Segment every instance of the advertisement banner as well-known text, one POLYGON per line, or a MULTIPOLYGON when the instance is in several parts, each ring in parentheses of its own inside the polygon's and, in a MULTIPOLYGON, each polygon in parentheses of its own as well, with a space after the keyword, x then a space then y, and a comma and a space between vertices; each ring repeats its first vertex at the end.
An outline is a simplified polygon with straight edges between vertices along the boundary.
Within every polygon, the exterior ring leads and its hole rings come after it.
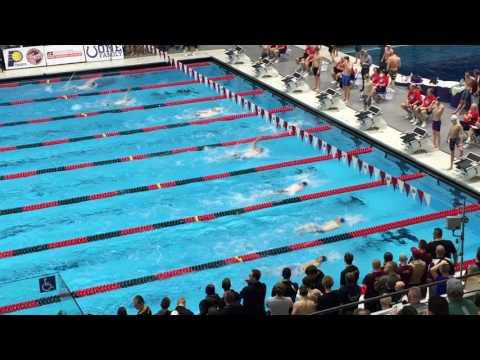
POLYGON ((35 46, 33 47, 24 47, 4 49, 3 54, 5 65, 6 70, 37 67, 42 67, 46 66, 46 58, 44 46, 35 46))
POLYGON ((87 62, 91 62, 106 61, 124 59, 123 45, 84 45, 84 50, 87 62))
POLYGON ((45 50, 46 60, 47 66, 64 64, 77 63, 85 62, 85 55, 83 45, 46 45, 45 50))

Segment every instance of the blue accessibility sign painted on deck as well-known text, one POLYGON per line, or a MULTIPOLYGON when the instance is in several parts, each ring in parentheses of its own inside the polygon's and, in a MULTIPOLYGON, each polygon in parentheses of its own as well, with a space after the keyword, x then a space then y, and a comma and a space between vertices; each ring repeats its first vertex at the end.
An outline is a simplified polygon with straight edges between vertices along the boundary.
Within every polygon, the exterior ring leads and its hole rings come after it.
POLYGON ((56 277, 54 276, 47 276, 49 277, 44 277, 39 279, 39 283, 40 293, 48 292, 56 290, 56 277))

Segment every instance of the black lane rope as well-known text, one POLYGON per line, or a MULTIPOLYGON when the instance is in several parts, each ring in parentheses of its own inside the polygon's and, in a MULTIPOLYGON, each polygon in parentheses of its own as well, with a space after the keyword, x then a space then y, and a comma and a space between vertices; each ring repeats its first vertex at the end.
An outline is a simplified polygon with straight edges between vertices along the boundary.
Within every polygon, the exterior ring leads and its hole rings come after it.
MULTIPOLYGON (((244 207, 219 212, 200 215, 166 221, 108 232, 52 242, 28 247, 2 251, 0 253, 0 259, 24 255, 72 246, 124 236, 158 230, 163 228, 177 226, 195 222, 208 221, 228 216, 237 216, 246 213, 274 207, 307 201, 354 191, 363 190, 383 186, 388 183, 384 180, 379 180, 370 182, 323 191, 300 196, 287 198, 275 201, 260 203, 244 207)), ((421 172, 416 174, 404 175, 399 178, 404 181, 417 179, 425 176, 421 172)), ((253 172, 257 170, 247 170, 253 172)))

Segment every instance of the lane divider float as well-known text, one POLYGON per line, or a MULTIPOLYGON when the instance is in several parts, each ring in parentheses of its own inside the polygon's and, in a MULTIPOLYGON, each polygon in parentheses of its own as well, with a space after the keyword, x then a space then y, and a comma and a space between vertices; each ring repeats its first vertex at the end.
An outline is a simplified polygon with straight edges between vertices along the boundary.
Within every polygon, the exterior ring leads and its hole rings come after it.
MULTIPOLYGON (((255 111, 250 113, 245 113, 228 115, 214 118, 209 118, 183 122, 152 126, 136 129, 103 133, 71 138, 56 139, 35 143, 16 145, 0 147, 0 152, 7 152, 16 151, 24 149, 51 146, 68 143, 101 139, 112 137, 129 135, 147 132, 154 132, 156 131, 182 127, 198 125, 206 125, 211 123, 233 121, 246 118, 259 116, 255 111)), ((272 110, 275 112, 285 112, 290 111, 294 108, 291 106, 285 106, 283 107, 272 110)))
MULTIPOLYGON (((0 216, 15 214, 34 211, 55 207, 70 205, 90 201, 102 200, 109 198, 137 193, 152 191, 191 184, 193 183, 204 182, 249 174, 253 173, 273 170, 282 168, 307 164, 334 159, 335 155, 324 155, 308 158, 277 163, 256 167, 227 172, 219 173, 203 176, 178 180, 174 180, 118 190, 85 195, 76 197, 39 203, 26 205, 7 209, 0 210, 0 216)), ((372 151, 372 148, 361 148, 350 152, 356 154, 368 153, 372 151)))
MULTIPOLYGON (((138 154, 120 157, 119 158, 104 160, 71 164, 57 167, 47 168, 0 175, 0 181, 14 180, 24 178, 57 172, 78 170, 88 168, 108 165, 140 160, 144 160, 157 157, 169 156, 176 155, 181 153, 203 151, 212 148, 226 147, 252 143, 258 141, 266 141, 278 139, 294 135, 287 132, 282 132, 282 133, 271 135, 266 135, 223 142, 204 145, 194 146, 179 148, 157 152, 138 154)), ((312 133, 320 131, 326 131, 332 129, 328 124, 320 127, 308 129, 312 133)))
MULTIPOLYGON (((63 298, 72 296, 76 298, 91 296, 131 287, 141 285, 152 282, 165 280, 180 276, 202 271, 225 267, 230 265, 252 261, 268 257, 281 255, 286 253, 293 252, 351 239, 404 227, 437 220, 450 216, 458 215, 463 213, 463 207, 441 211, 402 220, 362 229, 353 232, 349 232, 294 244, 230 257, 201 264, 174 269, 151 275, 110 283, 95 286, 76 290, 69 294, 63 295, 56 295, 17 303, 8 305, 0 306, 0 314, 12 313, 23 310, 44 306, 55 303, 61 302, 63 298)), ((465 207, 465 212, 475 212, 480 210, 480 204, 473 204, 465 207)), ((464 268, 474 263, 476 259, 472 259, 464 262, 464 268)))
MULTIPOLYGON (((133 75, 156 72, 169 71, 176 70, 175 66, 162 66, 138 69, 127 70, 123 70, 111 72, 106 72, 92 73, 81 75, 65 76, 45 79, 37 80, 20 81, 16 82, 4 83, 0 83, 0 88, 10 88, 28 85, 45 84, 49 84, 69 81, 70 80, 80 80, 85 79, 85 80, 102 77, 109 77, 123 75, 133 75)), ((190 64, 194 67, 201 67, 210 65, 209 61, 190 64)))
MULTIPOLYGON (((62 248, 124 236, 141 233, 155 231, 163 228, 177 226, 195 222, 209 221, 228 216, 236 216, 264 209, 308 201, 350 192, 364 190, 378 187, 386 185, 385 180, 379 180, 370 182, 333 189, 274 201, 266 202, 229 210, 183 218, 129 228, 98 234, 90 235, 27 247, 10 250, 0 251, 0 259, 2 259, 62 248)), ((424 176, 423 172, 400 176, 405 181, 418 179, 424 176)), ((177 186, 173 182, 168 186, 177 186)))
MULTIPOLYGON (((119 88, 90 92, 71 94, 59 95, 51 97, 38 98, 34 99, 29 99, 1 102, 0 106, 14 106, 27 104, 41 102, 46 102, 60 100, 70 100, 79 97, 84 97, 113 94, 136 91, 149 90, 170 87, 194 84, 200 82, 197 80, 182 80, 184 81, 169 82, 145 85, 127 88, 119 88)), ((232 80, 236 77, 233 75, 227 75, 223 76, 213 77, 212 79, 216 81, 225 81, 232 80)), ((9 126, 7 122, 5 126, 9 126)))
MULTIPOLYGON (((216 96, 211 96, 195 98, 158 103, 146 105, 134 106, 97 111, 89 112, 85 112, 51 117, 4 123, 0 123, 0 127, 40 124, 73 119, 83 119, 106 114, 148 110, 158 108, 174 106, 195 103, 206 102, 225 99, 227 98, 223 95, 216 96)), ((261 94, 265 91, 264 90, 259 89, 242 92, 248 96, 253 96, 261 94)))

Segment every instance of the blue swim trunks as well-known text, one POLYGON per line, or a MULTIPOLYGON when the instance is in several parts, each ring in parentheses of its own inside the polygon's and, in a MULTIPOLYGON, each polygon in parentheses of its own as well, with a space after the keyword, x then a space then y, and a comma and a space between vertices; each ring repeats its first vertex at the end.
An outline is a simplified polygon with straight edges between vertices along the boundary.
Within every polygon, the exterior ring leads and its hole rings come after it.
POLYGON ((342 87, 346 86, 350 86, 351 84, 351 76, 343 75, 342 73, 341 79, 341 83, 342 87))

